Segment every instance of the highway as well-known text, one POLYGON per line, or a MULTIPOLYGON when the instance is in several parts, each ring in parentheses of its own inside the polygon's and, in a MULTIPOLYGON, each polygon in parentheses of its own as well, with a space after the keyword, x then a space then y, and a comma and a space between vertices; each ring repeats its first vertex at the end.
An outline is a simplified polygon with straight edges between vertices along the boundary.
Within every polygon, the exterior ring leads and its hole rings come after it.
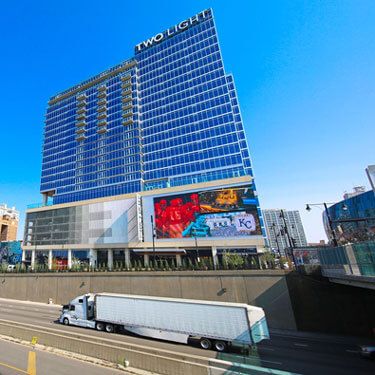
POLYGON ((73 359, 68 358, 55 354, 30 348, 26 346, 6 341, 0 340, 0 375, 16 375, 20 374, 37 375, 51 374, 58 375, 75 374, 77 373, 95 375, 125 375, 124 371, 114 369, 96 365, 73 359))
POLYGON ((303 336, 280 332, 271 334, 271 340, 264 341, 258 346, 257 351, 248 356, 244 356, 239 353, 219 353, 212 351, 206 351, 197 347, 154 340, 120 334, 110 334, 93 330, 70 326, 66 327, 56 323, 61 307, 53 305, 47 305, 0 299, 0 319, 23 323, 28 323, 40 328, 53 328, 67 334, 78 334, 112 340, 118 342, 145 346, 155 349, 172 351, 186 355, 192 355, 209 358, 214 358, 237 363, 245 363, 250 365, 259 366, 270 369, 277 369, 302 374, 375 374, 375 362, 359 358, 357 344, 369 342, 366 340, 349 338, 345 340, 331 336, 323 335, 303 336))

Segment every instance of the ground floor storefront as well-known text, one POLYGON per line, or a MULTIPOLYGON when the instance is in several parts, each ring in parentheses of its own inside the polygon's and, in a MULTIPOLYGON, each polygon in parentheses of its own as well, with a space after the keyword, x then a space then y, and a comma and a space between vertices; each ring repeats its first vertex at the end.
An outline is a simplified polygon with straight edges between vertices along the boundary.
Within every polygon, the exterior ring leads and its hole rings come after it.
POLYGON ((23 264, 28 268, 32 270, 111 270, 142 269, 221 269, 229 268, 254 269, 263 268, 260 259, 263 253, 257 252, 257 248, 226 248, 208 247, 206 248, 188 248, 184 249, 176 248, 153 248, 137 249, 133 248, 115 249, 88 249, 40 250, 36 249, 23 251, 22 258, 23 264))

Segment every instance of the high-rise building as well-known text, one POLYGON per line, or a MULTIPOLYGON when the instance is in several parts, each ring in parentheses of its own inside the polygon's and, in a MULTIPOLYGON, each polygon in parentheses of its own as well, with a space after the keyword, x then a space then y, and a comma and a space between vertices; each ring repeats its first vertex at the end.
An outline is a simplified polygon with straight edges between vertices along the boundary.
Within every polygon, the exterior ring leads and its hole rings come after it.
MULTIPOLYGON (((290 245, 286 231, 284 222, 282 215, 281 209, 263 209, 262 211, 268 242, 272 251, 279 252, 283 255, 285 254, 285 249, 290 248, 290 245)), ((300 216, 299 211, 295 210, 283 210, 286 225, 288 233, 292 242, 292 247, 300 247, 307 246, 306 238, 302 222, 300 216)))
POLYGON ((112 263, 112 249, 151 248, 152 227, 156 227, 156 248, 188 249, 198 242, 198 247, 215 252, 221 237, 227 237, 224 248, 247 248, 255 252, 263 247, 263 224, 233 77, 225 72, 212 12, 209 8, 136 45, 134 57, 56 95, 49 100, 44 134, 41 188, 44 203, 29 206, 25 230, 25 250, 33 250, 37 246, 42 251, 56 251, 60 249, 84 249, 91 252, 100 247, 108 252, 107 262, 112 263))
POLYGON ((233 77, 225 72, 211 9, 206 10, 137 45, 134 57, 51 98, 48 104, 44 136, 41 193, 56 204, 177 186, 241 176, 252 176, 250 158, 241 118, 233 77))
POLYGON ((15 241, 17 237, 17 233, 19 220, 19 213, 14 207, 10 208, 3 202, 0 206, 0 241, 15 241))

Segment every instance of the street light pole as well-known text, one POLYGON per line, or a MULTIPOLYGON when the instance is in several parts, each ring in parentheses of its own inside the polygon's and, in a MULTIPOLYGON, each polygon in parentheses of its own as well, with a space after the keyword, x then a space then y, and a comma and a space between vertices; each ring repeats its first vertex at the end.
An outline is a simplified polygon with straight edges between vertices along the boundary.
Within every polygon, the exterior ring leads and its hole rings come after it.
POLYGON ((291 240, 287 226, 286 220, 285 217, 284 212, 281 208, 280 213, 280 218, 282 218, 284 225, 284 230, 288 240, 290 249, 291 249, 292 258, 294 263, 295 268, 296 267, 296 263, 293 250, 294 249, 293 244, 293 243, 291 240))
POLYGON ((281 253, 277 237, 276 232, 276 228, 275 230, 276 224, 274 223, 272 223, 271 227, 273 231, 277 247, 278 252, 279 254, 280 259, 281 257, 281 253))
POLYGON ((192 231, 195 241, 195 247, 197 259, 198 264, 200 260, 199 255, 198 246, 196 234, 196 229, 193 229, 192 231))
POLYGON ((155 237, 154 222, 153 215, 151 215, 151 219, 152 235, 152 240, 153 256, 153 267, 155 267, 155 237))
POLYGON ((328 209, 327 205, 324 201, 324 206, 328 221, 330 229, 333 239, 333 243, 335 247, 338 246, 337 237, 336 239, 336 234, 333 227, 332 222, 328 209))
MULTIPOLYGON (((307 204, 306 205, 306 210, 310 212, 311 208, 310 206, 319 206, 323 205, 327 216, 329 228, 332 236, 332 241, 335 247, 338 246, 338 243, 335 231, 332 224, 333 223, 328 210, 327 204, 326 202, 321 203, 307 204)), ((328 203, 328 204, 332 204, 330 203, 328 203)))

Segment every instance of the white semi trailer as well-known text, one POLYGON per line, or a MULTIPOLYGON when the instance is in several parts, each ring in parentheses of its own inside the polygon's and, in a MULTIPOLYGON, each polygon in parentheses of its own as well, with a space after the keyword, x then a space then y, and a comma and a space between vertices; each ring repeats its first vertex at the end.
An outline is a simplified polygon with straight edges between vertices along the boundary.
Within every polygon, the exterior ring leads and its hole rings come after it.
POLYGON ((81 326, 111 333, 117 330, 125 330, 143 336, 177 342, 188 343, 189 338, 197 338, 203 350, 213 348, 218 351, 224 351, 231 345, 251 346, 269 337, 268 329, 263 309, 245 304, 182 299, 131 295, 103 293, 87 294, 74 298, 68 305, 64 305, 59 321, 63 324, 81 326))

